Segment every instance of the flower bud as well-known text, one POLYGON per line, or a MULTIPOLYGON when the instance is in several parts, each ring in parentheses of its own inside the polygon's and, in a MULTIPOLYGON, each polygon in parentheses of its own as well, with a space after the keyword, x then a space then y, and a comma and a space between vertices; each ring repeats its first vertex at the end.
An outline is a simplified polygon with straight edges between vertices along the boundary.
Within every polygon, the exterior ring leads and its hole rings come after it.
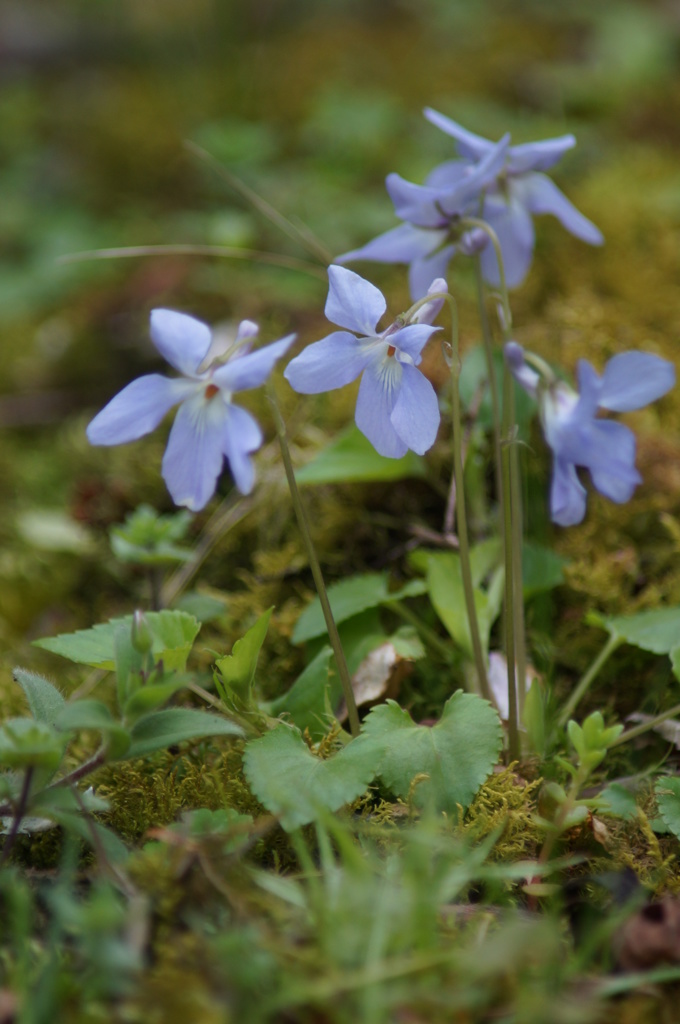
POLYGON ((132 645, 140 654, 146 654, 151 651, 153 642, 153 636, 147 619, 143 612, 139 609, 134 612, 133 616, 131 633, 132 645))

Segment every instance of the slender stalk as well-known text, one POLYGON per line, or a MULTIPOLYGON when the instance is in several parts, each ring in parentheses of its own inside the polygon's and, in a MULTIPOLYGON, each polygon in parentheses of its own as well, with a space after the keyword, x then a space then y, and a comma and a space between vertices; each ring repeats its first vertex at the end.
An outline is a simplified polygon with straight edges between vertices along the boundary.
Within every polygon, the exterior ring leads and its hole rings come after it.
POLYGON ((515 511, 512 506, 511 471, 512 446, 508 439, 512 424, 510 417, 512 404, 510 396, 513 384, 507 367, 504 374, 504 402, 503 431, 506 441, 502 450, 502 469, 504 505, 502 521, 505 572, 504 583, 504 601, 505 613, 504 618, 508 697, 508 726, 509 756, 510 762, 519 758, 519 740, 517 690, 516 674, 515 597, 514 575, 515 563, 513 548, 513 532, 512 523, 515 511))
POLYGON ((277 433, 291 498, 305 546, 316 589, 318 594, 331 645, 333 649, 347 709, 352 736, 358 736, 360 729, 359 717, 350 676, 339 635, 330 605, 320 565, 312 539, 306 514, 297 485, 286 436, 285 426, 277 402, 273 383, 270 378, 268 385, 268 396, 272 405, 277 433))
POLYGON ((102 744, 95 754, 72 771, 66 775, 51 784, 47 789, 52 789, 62 787, 67 785, 71 785, 100 767, 106 762, 108 751, 108 744, 102 744))
POLYGON ((239 495, 236 501, 230 498, 222 502, 207 524, 198 543, 195 548, 189 561, 185 563, 166 581, 161 590, 160 599, 161 607, 167 607, 171 605, 188 584, 219 540, 244 518, 252 508, 253 502, 252 498, 244 498, 239 495))
POLYGON ((451 393, 452 413, 454 474, 457 498, 456 507, 461 573, 473 653, 481 695, 486 699, 492 701, 492 695, 487 675, 485 656, 482 647, 474 595, 470 557, 470 550, 467 523, 462 456, 462 420, 460 402, 459 381, 461 369, 459 354, 457 308, 455 301, 451 296, 447 296, 452 315, 451 393))
POLYGON ((456 495, 457 528, 462 580, 474 662, 478 679, 479 690, 484 699, 494 702, 487 675, 486 661, 481 642, 472 577, 465 497, 465 490, 462 454, 463 434, 459 384, 461 369, 459 349, 457 305, 453 296, 446 292, 429 294, 412 305, 403 318, 404 322, 409 323, 418 309, 426 303, 441 298, 448 303, 451 314, 451 349, 450 362, 454 476, 456 495))
POLYGON ((33 766, 29 766, 26 770, 21 790, 18 801, 14 809, 14 816, 11 828, 4 843, 0 860, 0 867, 4 866, 8 859, 17 837, 22 819, 25 813, 28 801, 34 770, 33 766))
POLYGON ((203 256, 243 260, 268 264, 309 274, 323 280, 327 278, 327 272, 320 267, 295 257, 262 251, 224 246, 180 243, 172 244, 120 247, 90 250, 67 254, 58 258, 58 262, 63 263, 124 258, 135 258, 151 256, 203 256))
MULTIPOLYGON (((513 596, 513 625, 515 644, 515 656, 518 697, 518 720, 522 723, 526 691, 527 660, 526 655, 526 638, 524 608, 522 553, 523 545, 523 508, 519 462, 519 447, 515 439, 508 441, 510 464, 510 499, 511 511, 513 596)), ((509 421, 516 427, 514 382, 510 379, 508 390, 509 421)), ((510 377, 506 368, 505 373, 510 377)))
POLYGON ((674 706, 670 709, 620 734, 614 741, 609 744, 609 748, 622 744, 641 735, 667 720, 680 715, 680 704, 674 706))
POLYGON ((512 330, 512 316, 510 307, 502 253, 499 240, 493 228, 481 218, 467 217, 460 222, 461 229, 478 228, 486 233, 495 251, 499 271, 501 304, 502 309, 501 325, 505 341, 510 338, 512 330))
POLYGON ((562 709, 556 723, 561 727, 565 726, 575 709, 606 662, 623 641, 619 637, 610 636, 607 642, 582 677, 562 709))
POLYGON ((492 424, 496 489, 498 500, 498 505, 502 516, 504 507, 503 496, 503 486, 501 464, 501 414, 498 385, 493 356, 493 341, 486 307, 484 285, 481 270, 481 262, 479 258, 475 261, 478 305, 478 310, 481 326, 492 412, 492 424))

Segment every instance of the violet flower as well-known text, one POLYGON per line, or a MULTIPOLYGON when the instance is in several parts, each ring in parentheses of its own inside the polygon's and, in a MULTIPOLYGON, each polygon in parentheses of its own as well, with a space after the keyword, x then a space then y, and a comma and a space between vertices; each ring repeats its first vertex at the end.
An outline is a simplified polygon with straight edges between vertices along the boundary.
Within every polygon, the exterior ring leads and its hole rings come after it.
POLYGON ((155 429, 169 410, 179 404, 162 463, 162 473, 174 502, 195 511, 202 509, 213 495, 226 458, 238 490, 247 494, 254 485, 254 469, 249 455, 260 447, 263 438, 260 427, 249 412, 231 403, 233 393, 259 386, 264 383, 275 363, 288 349, 296 335, 290 335, 254 352, 248 351, 259 329, 252 321, 241 321, 233 345, 226 351, 206 324, 188 315, 165 309, 157 309, 151 312, 151 338, 158 351, 182 376, 171 379, 156 373, 143 376, 125 387, 89 424, 86 435, 93 445, 115 445, 137 440, 155 429))
POLYGON ((636 351, 619 354, 610 359, 601 378, 587 360, 579 360, 578 368, 579 393, 557 378, 540 359, 529 357, 541 372, 537 372, 525 359, 523 347, 514 342, 508 342, 504 351, 508 367, 525 391, 537 398, 545 438, 553 453, 553 471, 550 495, 551 518, 560 525, 567 526, 581 522, 585 514, 586 492, 577 475, 576 467, 587 467, 596 489, 615 503, 624 503, 630 499, 641 478, 635 466, 636 441, 633 432, 626 426, 608 419, 597 418, 598 409, 621 412, 638 409, 659 398, 671 389, 675 382, 675 369, 671 363, 655 355, 636 351))
POLYGON ((405 223, 380 235, 362 247, 339 256, 335 262, 339 264, 359 259, 390 263, 408 263, 411 294, 414 300, 422 298, 433 280, 445 276, 449 262, 458 251, 469 254, 486 245, 486 236, 478 231, 460 230, 459 223, 463 215, 478 213, 480 198, 485 189, 492 187, 505 164, 509 136, 505 136, 498 144, 490 144, 489 150, 478 164, 457 160, 458 167, 452 168, 446 183, 433 187, 416 185, 393 173, 386 178, 386 186, 398 215, 405 223))
MULTIPOLYGON (((356 424, 381 455, 394 458, 402 457, 410 449, 421 455, 433 445, 441 418, 433 384, 417 369, 425 343, 438 328, 429 325, 442 306, 443 299, 434 299, 424 305, 405 326, 399 320, 380 333, 376 326, 386 310, 386 300, 377 288, 350 270, 332 264, 329 268, 329 292, 324 313, 331 322, 343 328, 310 345, 289 363, 283 374, 295 390, 305 394, 315 394, 341 387, 361 376, 355 415, 356 424)), ((446 291, 446 282, 439 280, 432 283, 430 294, 446 291)))
MULTIPOLYGON (((494 230, 500 242, 508 288, 518 287, 523 281, 531 264, 535 239, 532 214, 553 214, 570 233, 591 245, 603 244, 603 236, 597 227, 579 212, 549 177, 542 172, 553 166, 577 142, 572 134, 561 137, 508 147, 505 164, 492 186, 485 189, 482 217, 494 230)), ((468 131, 446 116, 427 107, 423 113, 430 122, 455 139, 461 159, 447 162, 434 169, 426 182, 433 188, 445 188, 460 175, 460 165, 471 166, 487 157, 495 144, 468 131)), ((500 283, 498 263, 492 246, 487 245, 481 254, 482 272, 486 281, 495 287, 500 283)))

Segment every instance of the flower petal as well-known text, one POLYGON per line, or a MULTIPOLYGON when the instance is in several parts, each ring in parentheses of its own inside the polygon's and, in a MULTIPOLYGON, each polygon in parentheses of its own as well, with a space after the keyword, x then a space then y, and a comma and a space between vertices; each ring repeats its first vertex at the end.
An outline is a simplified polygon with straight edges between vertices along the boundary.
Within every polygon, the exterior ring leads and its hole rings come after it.
POLYGON ((211 339, 211 330, 205 323, 191 316, 171 310, 161 308, 152 310, 150 321, 150 332, 153 343, 162 356, 175 368, 188 377, 195 376, 210 347, 211 339))
POLYGON ((642 479, 635 467, 636 440, 632 431, 624 425, 610 420, 595 420, 591 426, 591 440, 587 460, 583 464, 589 469, 595 488, 606 497, 619 504, 627 502, 642 479))
POLYGON ((151 374, 139 378, 128 385, 105 406, 89 424, 86 431, 88 439, 92 445, 116 445, 136 440, 155 429, 169 410, 202 386, 195 382, 182 379, 170 379, 158 374, 151 374))
POLYGON ((555 458, 553 468, 550 496, 550 509, 552 521, 564 527, 580 523, 584 517, 586 508, 586 490, 580 482, 573 464, 555 458))
MULTIPOLYGON (((450 261, 456 252, 456 245, 448 245, 436 251, 431 255, 414 259, 411 263, 409 269, 409 283, 411 296, 414 302, 426 295, 431 281, 435 277, 443 277, 446 273, 450 261)), ((442 239, 446 236, 446 232, 441 232, 442 239)), ((433 235, 440 234, 436 232, 432 232, 433 235)))
POLYGON ((447 225, 449 218, 442 210, 443 199, 455 193, 455 188, 434 188, 409 182, 398 174, 392 173, 386 177, 386 187, 398 217, 416 226, 423 228, 440 229, 447 225))
POLYGON ((208 400, 201 393, 184 402, 180 407, 171 430, 162 465, 162 474, 175 504, 187 507, 193 511, 198 511, 206 505, 214 493, 224 460, 223 450, 225 426, 228 418, 228 407, 219 394, 208 400))
POLYGON ((441 243, 446 233, 417 228, 409 224, 403 224, 378 236, 361 248, 350 251, 336 258, 336 264, 344 263, 356 259, 361 259, 389 263, 409 263, 414 259, 427 255, 441 243))
POLYGON ((409 447, 398 435, 391 421, 391 416, 399 393, 404 367, 395 358, 374 361, 364 372, 358 394, 355 418, 357 426, 368 439, 380 455, 393 458, 400 458, 405 454, 409 447))
POLYGON ((521 203, 533 214, 553 214, 571 234, 592 245, 602 245, 604 240, 601 231, 573 205, 548 176, 538 173, 530 173, 516 180, 513 187, 521 203))
POLYGON ((532 171, 544 171, 559 161, 565 153, 576 145, 576 138, 570 134, 563 136, 532 143, 523 144, 511 147, 509 151, 508 168, 508 174, 520 174, 532 171))
POLYGON ((329 283, 329 292, 325 308, 325 315, 331 322, 365 337, 375 336, 376 326, 386 309, 386 302, 381 292, 373 285, 352 271, 338 265, 332 265, 328 267, 329 283))
POLYGON ((425 185, 435 188, 442 189, 449 189, 455 186, 462 180, 468 176, 471 165, 470 160, 460 159, 446 161, 435 167, 428 175, 425 180, 425 185))
POLYGON ((457 149, 461 156, 473 160, 478 160, 484 157, 493 146, 492 142, 468 131, 451 119, 429 107, 424 109, 424 115, 428 120, 442 131, 456 139, 458 144, 457 149))
POLYGON ((662 396, 675 385, 675 368, 670 362, 652 354, 635 351, 617 354, 607 362, 602 379, 602 390, 599 403, 602 408, 619 412, 629 411, 641 408, 662 396))
POLYGON ((271 372, 277 360, 283 356, 295 339, 296 334, 290 334, 282 339, 254 351, 237 355, 212 373, 210 381, 230 392, 236 392, 260 386, 264 383, 271 372))
MULTIPOLYGON (((507 286, 511 288, 518 287, 523 281, 529 269, 534 247, 534 230, 530 215, 511 189, 509 202, 497 195, 485 197, 483 219, 492 227, 499 239, 504 265, 507 286)), ((493 286, 500 286, 500 277, 494 247, 488 244, 482 251, 480 258, 484 279, 493 286)))
POLYGON ((405 353, 413 359, 414 363, 420 362, 420 356, 423 348, 432 335, 442 328, 416 323, 411 324, 385 336, 385 340, 399 351, 405 353))
POLYGON ((390 418, 393 426, 399 437, 407 446, 418 454, 424 454, 435 442, 440 421, 440 414, 437 396, 431 383, 422 373, 413 366, 406 364, 402 366, 402 376, 401 387, 390 418))
MULTIPOLYGON (((305 394, 315 394, 344 386, 357 378, 375 355, 376 346, 360 342, 355 336, 346 332, 335 332, 321 340, 311 344, 289 363, 284 372, 284 376, 295 391, 305 394)), ((384 346, 386 352, 387 341, 384 346)))
POLYGON ((224 425, 223 444, 223 451, 229 463, 229 467, 237 488, 243 494, 249 494, 254 485, 255 476, 254 467, 249 455, 260 447, 262 440, 262 432, 257 422, 248 411, 230 404, 227 408, 227 418, 224 425))

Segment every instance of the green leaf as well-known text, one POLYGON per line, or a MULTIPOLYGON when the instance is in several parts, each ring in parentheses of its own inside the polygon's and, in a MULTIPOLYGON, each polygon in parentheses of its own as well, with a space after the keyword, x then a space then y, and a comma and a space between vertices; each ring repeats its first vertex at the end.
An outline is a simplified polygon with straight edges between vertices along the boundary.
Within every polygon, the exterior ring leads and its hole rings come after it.
POLYGON ((192 740, 210 736, 242 736, 242 729, 232 721, 221 716, 195 709, 171 708, 147 715, 136 722, 131 731, 132 743, 123 758, 128 759, 144 756, 186 740, 192 740))
POLYGON ((114 719, 108 707, 100 701, 88 699, 65 704, 63 708, 55 720, 55 726, 59 731, 88 730, 97 730, 109 738, 109 752, 112 759, 124 756, 130 745, 130 734, 118 721, 114 719))
POLYGON ((379 455, 368 440, 356 427, 352 426, 295 474, 298 484, 318 485, 340 482, 393 481, 409 477, 422 477, 426 475, 425 462, 411 450, 402 459, 393 459, 379 455))
POLYGON ((525 541, 522 551, 522 567, 523 591, 525 599, 550 590, 564 583, 564 576, 563 569, 566 564, 566 560, 547 547, 525 541))
POLYGON ((48 725, 52 725, 59 712, 65 706, 65 699, 56 687, 42 676, 20 668, 16 668, 13 673, 13 678, 23 689, 27 699, 31 713, 35 719, 48 725))
POLYGON ((596 796, 598 813, 608 814, 624 820, 633 820, 640 815, 635 796, 632 792, 619 783, 611 783, 596 796))
POLYGON ((680 838, 680 777, 661 777, 656 780, 655 791, 660 815, 668 828, 676 837, 680 838))
POLYGON ((667 654, 680 645, 680 607, 676 606, 645 611, 629 616, 605 617, 595 613, 590 613, 587 618, 588 624, 597 625, 609 632, 613 638, 656 654, 667 654))
MULTIPOLYGON (((454 641, 464 650, 468 657, 472 657, 473 653, 459 556, 453 552, 429 552, 420 554, 419 563, 425 566, 427 589, 434 609, 454 641)), ((496 569, 487 590, 482 590, 479 584, 497 559, 499 548, 485 543, 472 551, 471 556, 474 588, 474 599, 483 650, 488 653, 489 639, 491 628, 500 611, 502 600, 503 582, 502 569, 496 569)))
POLYGON ((303 732, 307 727, 313 739, 319 739, 328 732, 328 709, 336 707, 342 693, 342 688, 337 677, 329 678, 329 673, 332 651, 330 647, 324 646, 296 680, 286 694, 273 701, 270 706, 270 713, 276 717, 287 712, 294 724, 303 732))
MULTIPOLYGON (((34 645, 62 656, 74 662, 86 664, 102 669, 112 670, 115 666, 114 646, 116 630, 122 625, 132 628, 132 615, 110 620, 106 623, 96 625, 89 629, 33 641, 34 645)), ((146 616, 153 638, 152 652, 155 662, 162 660, 167 670, 183 671, 194 641, 200 629, 200 625, 192 615, 176 610, 164 610, 160 612, 146 612, 146 616)))
POLYGON ((250 704, 252 696, 252 685, 260 652, 266 635, 273 608, 269 608, 242 637, 234 643, 232 654, 218 659, 215 664, 225 691, 220 695, 227 700, 233 693, 246 705, 250 704))
POLYGON ((124 705, 123 712, 125 719, 129 721, 151 712, 158 708, 179 690, 187 686, 191 680, 191 676, 174 676, 165 682, 157 683, 145 683, 131 695, 124 705))
MULTIPOLYGON (((421 580, 411 580, 397 591, 389 591, 389 577, 387 573, 367 573, 345 579, 328 587, 328 599, 337 625, 365 610, 424 593, 426 588, 421 580)), ((296 644, 324 635, 327 631, 319 599, 315 598, 302 613, 294 628, 292 639, 296 644)))
POLYGON ((381 754, 381 746, 366 744, 362 737, 353 740, 330 759, 322 760, 311 752, 297 730, 281 725, 262 737, 247 744, 244 755, 244 772, 254 795, 272 814, 280 815, 282 827, 289 831, 313 821, 321 809, 336 810, 363 794, 374 777, 381 754))
POLYGON ((364 722, 363 735, 370 745, 383 745, 383 754, 379 769, 380 777, 395 795, 406 798, 416 775, 426 773, 430 778, 415 787, 414 799, 418 806, 433 804, 437 811, 456 815, 458 806, 467 807, 497 761, 502 746, 502 727, 497 713, 489 703, 474 695, 458 691, 446 702, 440 721, 433 727, 416 725, 408 713, 392 700, 373 709, 364 722))

